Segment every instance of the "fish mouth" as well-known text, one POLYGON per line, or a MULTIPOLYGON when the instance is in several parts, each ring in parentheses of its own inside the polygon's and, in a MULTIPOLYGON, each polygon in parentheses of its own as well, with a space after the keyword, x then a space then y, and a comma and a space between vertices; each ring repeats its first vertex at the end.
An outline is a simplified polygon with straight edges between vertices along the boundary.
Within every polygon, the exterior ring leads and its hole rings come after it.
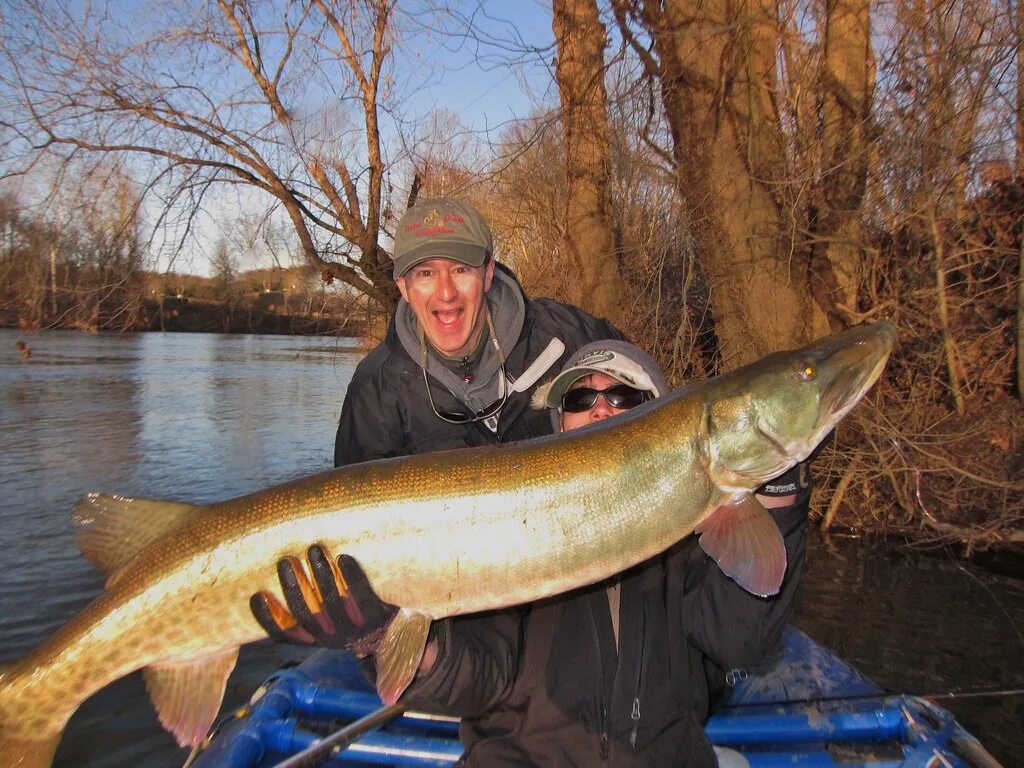
POLYGON ((833 423, 847 414, 881 375, 897 339, 896 328, 892 323, 885 321, 871 325, 853 328, 834 337, 835 343, 828 345, 832 348, 824 350, 825 356, 820 365, 821 370, 828 372, 829 381, 822 394, 822 410, 833 423))

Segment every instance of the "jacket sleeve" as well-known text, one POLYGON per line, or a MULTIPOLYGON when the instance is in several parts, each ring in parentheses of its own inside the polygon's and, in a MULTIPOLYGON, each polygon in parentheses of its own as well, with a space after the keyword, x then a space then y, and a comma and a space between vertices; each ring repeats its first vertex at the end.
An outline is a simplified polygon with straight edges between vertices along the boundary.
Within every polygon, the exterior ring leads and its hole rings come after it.
POLYGON ((793 504, 768 510, 783 534, 787 556, 787 569, 778 594, 765 598, 750 594, 724 574, 691 537, 679 551, 670 556, 670 582, 676 590, 682 582, 680 619, 688 641, 699 649, 706 657, 724 670, 743 669, 766 663, 778 653, 784 628, 794 609, 805 562, 805 531, 810 492, 808 487, 793 504))
POLYGON ((517 609, 445 619, 433 623, 431 636, 438 644, 437 660, 429 671, 420 673, 405 694, 404 700, 414 707, 459 717, 474 717, 490 710, 507 695, 514 681, 522 642, 522 613, 517 609))
POLYGON ((335 442, 334 466, 339 467, 375 459, 388 458, 408 453, 406 446, 397 403, 387 401, 388 388, 380 386, 385 374, 370 354, 357 367, 346 391, 335 442))

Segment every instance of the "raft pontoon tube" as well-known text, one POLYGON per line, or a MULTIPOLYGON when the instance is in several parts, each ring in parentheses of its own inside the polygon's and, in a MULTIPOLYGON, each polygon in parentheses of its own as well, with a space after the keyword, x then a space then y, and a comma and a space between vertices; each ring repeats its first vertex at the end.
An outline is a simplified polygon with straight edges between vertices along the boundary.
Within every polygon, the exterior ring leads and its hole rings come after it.
MULTIPOLYGON (((712 715, 705 729, 713 744, 737 750, 752 768, 999 768, 999 763, 942 708, 922 698, 906 695, 886 695, 878 686, 795 628, 787 628, 781 659, 735 684, 728 701, 712 715)), ((325 650, 269 679, 244 710, 221 724, 208 747, 193 764, 193 768, 271 768, 340 729, 381 709, 382 705, 352 655, 325 650)), ((452 765, 461 754, 457 719, 407 712, 384 722, 320 765, 327 766, 392 766, 396 768, 452 765)))

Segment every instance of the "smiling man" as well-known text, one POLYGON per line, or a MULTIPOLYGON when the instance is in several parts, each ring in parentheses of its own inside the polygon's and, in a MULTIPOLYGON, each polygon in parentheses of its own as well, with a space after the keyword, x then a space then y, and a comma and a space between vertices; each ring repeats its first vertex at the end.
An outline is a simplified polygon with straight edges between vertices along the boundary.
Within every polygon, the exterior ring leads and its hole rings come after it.
POLYGON ((546 372, 554 370, 580 346, 598 339, 622 336, 613 326, 575 307, 546 298, 528 299, 511 270, 495 261, 492 233, 485 220, 471 205, 456 199, 434 198, 421 201, 403 215, 395 234, 393 275, 402 297, 384 340, 358 366, 345 397, 335 447, 335 466, 380 458, 517 440, 551 433, 552 423, 529 405, 533 391, 546 372))

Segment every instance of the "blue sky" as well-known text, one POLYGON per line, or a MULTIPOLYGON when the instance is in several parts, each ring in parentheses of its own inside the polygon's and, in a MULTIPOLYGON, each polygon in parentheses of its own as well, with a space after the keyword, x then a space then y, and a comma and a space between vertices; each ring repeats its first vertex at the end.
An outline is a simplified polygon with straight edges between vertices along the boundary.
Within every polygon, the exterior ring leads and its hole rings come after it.
POLYGON ((414 86, 408 106, 418 112, 437 106, 452 110, 470 127, 478 131, 497 126, 511 119, 528 117, 538 98, 550 105, 557 95, 553 90, 550 66, 554 53, 549 0, 469 0, 447 3, 449 10, 445 14, 416 7, 439 6, 439 2, 400 2, 397 22, 406 34, 403 49, 398 55, 414 86))

